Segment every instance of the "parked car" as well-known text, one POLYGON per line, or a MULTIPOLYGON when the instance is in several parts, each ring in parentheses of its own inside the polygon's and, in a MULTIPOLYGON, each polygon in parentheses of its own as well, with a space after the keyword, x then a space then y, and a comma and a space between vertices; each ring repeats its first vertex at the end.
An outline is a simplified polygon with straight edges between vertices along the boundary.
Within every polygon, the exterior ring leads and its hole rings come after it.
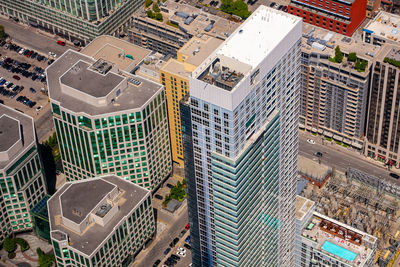
POLYGON ((389 175, 393 178, 395 179, 399 179, 400 177, 400 176, 394 173, 390 173, 389 175))
POLYGON ((158 259, 154 262, 153 267, 157 267, 161 262, 162 261, 158 259))
POLYGON ((42 109, 42 106, 38 106, 36 109, 37 113, 38 112, 42 109))
MULTIPOLYGON (((190 228, 190 223, 186 223, 188 224, 185 226, 186 231, 187 230, 191 229, 190 228)), ((189 235, 188 237, 190 237, 189 235)))
POLYGON ((154 196, 156 199, 163 200, 163 197, 161 195, 155 194, 154 196))
POLYGON ((33 93, 36 93, 36 90, 35 89, 31 87, 29 90, 33 93))
POLYGON ((18 75, 14 75, 13 78, 19 81, 21 79, 18 75))
POLYGON ((167 182, 166 186, 171 189, 174 187, 174 186, 168 183, 167 182))
POLYGON ((182 230, 179 235, 179 237, 183 237, 187 230, 185 229, 186 230, 182 230))
POLYGON ((310 144, 315 144, 315 141, 311 139, 307 139, 307 142, 310 144))
POLYGON ((323 156, 322 152, 315 152, 314 155, 318 157, 322 157, 323 156))
POLYGON ((186 249, 191 250, 191 246, 190 245, 185 243, 184 245, 183 245, 186 249))
POLYGON ((171 248, 167 248, 164 252, 164 255, 167 255, 171 250, 171 248))
POLYGON ((65 46, 66 44, 64 41, 58 40, 57 43, 58 44, 62 46, 65 46))

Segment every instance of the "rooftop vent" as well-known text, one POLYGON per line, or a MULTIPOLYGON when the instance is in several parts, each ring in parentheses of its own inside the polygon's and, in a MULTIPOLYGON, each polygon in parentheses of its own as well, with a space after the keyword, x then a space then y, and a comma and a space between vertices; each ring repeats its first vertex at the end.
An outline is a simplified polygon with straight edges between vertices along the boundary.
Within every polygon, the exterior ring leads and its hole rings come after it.
POLYGON ((106 203, 106 204, 101 205, 98 210, 97 209, 96 215, 103 218, 108 212, 111 208, 112 208, 110 204, 106 203))
POLYGON ((91 69, 103 75, 107 74, 111 69, 112 68, 112 64, 102 59, 98 59, 91 67, 91 69))
POLYGON ((142 82, 134 78, 129 78, 128 81, 133 84, 137 86, 139 86, 141 83, 142 82))

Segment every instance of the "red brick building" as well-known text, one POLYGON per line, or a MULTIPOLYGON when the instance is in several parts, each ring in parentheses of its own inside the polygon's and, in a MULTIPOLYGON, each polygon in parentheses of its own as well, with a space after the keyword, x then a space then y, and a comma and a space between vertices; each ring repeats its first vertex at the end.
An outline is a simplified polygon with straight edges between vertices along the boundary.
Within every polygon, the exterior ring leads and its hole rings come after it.
POLYGON ((292 0, 288 8, 288 13, 304 18, 303 21, 323 28, 349 36, 351 36, 360 24, 362 23, 366 16, 367 0, 292 0))

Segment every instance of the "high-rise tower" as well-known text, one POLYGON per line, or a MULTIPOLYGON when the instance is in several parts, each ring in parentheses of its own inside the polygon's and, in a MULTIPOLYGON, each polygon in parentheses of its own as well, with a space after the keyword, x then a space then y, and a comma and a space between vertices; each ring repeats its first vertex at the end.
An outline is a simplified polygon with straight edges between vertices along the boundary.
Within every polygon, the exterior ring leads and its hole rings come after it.
POLYGON ((193 251, 193 266, 293 266, 293 251, 295 235, 295 198, 298 145, 298 123, 301 28, 301 19, 273 9, 261 6, 222 44, 194 71, 189 81, 190 99, 181 102, 182 125, 184 145, 186 176, 189 189, 189 213, 193 251))

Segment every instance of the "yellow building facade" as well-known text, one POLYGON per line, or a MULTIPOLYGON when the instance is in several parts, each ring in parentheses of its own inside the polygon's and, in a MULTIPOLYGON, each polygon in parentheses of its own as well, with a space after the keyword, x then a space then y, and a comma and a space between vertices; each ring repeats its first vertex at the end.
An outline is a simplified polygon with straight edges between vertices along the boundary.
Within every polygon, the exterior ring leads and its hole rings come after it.
POLYGON ((171 141, 172 157, 173 161, 179 164, 180 168, 184 168, 181 123, 179 104, 180 100, 187 94, 189 93, 189 83, 188 78, 191 74, 203 61, 203 60, 208 57, 224 40, 208 36, 204 36, 200 38, 194 37, 187 42, 177 53, 177 59, 169 59, 159 70, 160 83, 164 85, 166 93, 170 134, 171 141))

